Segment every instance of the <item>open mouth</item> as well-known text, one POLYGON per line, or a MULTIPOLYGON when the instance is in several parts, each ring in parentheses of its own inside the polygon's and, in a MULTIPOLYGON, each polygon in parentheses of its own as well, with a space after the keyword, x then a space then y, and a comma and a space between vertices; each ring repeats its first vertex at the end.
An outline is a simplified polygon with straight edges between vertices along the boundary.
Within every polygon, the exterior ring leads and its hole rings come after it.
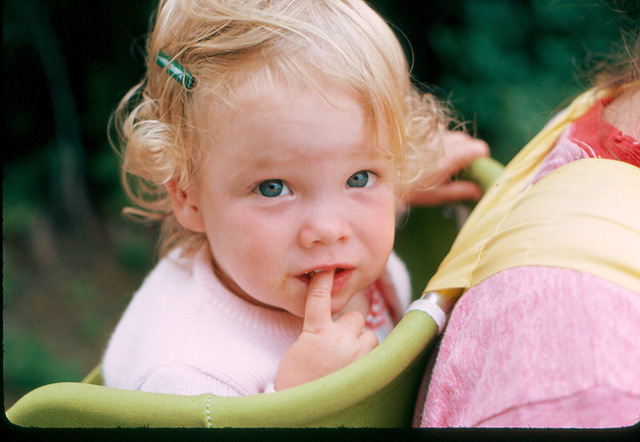
MULTIPOLYGON (((328 271, 325 269, 321 269, 317 270, 314 270, 306 272, 295 277, 299 280, 303 282, 308 285, 311 279, 311 277, 317 273, 323 272, 324 271, 328 271)), ((339 267, 337 267, 334 271, 334 281, 347 269, 339 267)))
MULTIPOLYGON (((310 277, 316 274, 316 273, 320 273, 325 271, 329 271, 330 270, 320 269, 318 270, 314 270, 307 272, 304 273, 300 276, 305 276, 310 277)), ((335 268, 334 273, 336 274, 341 272, 345 270, 346 269, 342 268, 338 267, 339 268, 335 268)))

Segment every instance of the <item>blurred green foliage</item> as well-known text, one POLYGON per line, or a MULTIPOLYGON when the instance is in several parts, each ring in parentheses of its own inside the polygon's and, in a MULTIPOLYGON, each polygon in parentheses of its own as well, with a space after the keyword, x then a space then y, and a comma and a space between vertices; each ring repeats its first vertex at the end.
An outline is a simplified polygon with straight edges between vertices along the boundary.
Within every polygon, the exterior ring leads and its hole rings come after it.
MULTIPOLYGON (((108 143, 106 127, 110 115, 122 95, 142 77, 144 37, 154 0, 93 2, 74 0, 8 0, 3 3, 3 80, 5 157, 3 163, 3 228, 4 366, 5 406, 35 386, 50 382, 79 379, 99 358, 109 335, 127 301, 153 263, 155 231, 125 222, 120 212, 126 201, 119 184, 118 159, 108 143)), ((473 124, 473 130, 491 146, 494 157, 506 163, 558 108, 588 84, 579 80, 584 60, 594 53, 605 52, 621 33, 617 14, 606 2, 562 0, 403 0, 378 0, 369 2, 398 28, 412 63, 415 81, 432 86, 473 124)), ((397 234, 397 251, 405 260, 414 278, 414 291, 418 294, 445 254, 456 233, 455 220, 440 208, 414 209, 397 234)))
POLYGON ((493 157, 505 163, 534 135, 538 132, 549 117, 588 84, 579 84, 576 79, 586 74, 584 60, 588 56, 609 51, 611 42, 619 39, 620 31, 615 13, 603 3, 535 0, 531 1, 486 0, 465 2, 459 26, 436 25, 429 32, 428 39, 447 68, 439 78, 439 86, 452 93, 453 101, 462 114, 476 122, 480 136, 491 143, 493 157))

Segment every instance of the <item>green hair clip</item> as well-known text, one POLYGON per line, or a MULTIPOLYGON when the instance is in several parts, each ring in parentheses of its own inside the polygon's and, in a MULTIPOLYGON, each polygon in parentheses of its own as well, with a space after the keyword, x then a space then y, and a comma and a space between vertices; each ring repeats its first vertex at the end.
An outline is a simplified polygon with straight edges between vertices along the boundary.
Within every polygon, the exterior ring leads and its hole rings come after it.
POLYGON ((181 84, 188 90, 194 85, 194 78, 190 72, 179 63, 171 58, 169 55, 162 51, 159 51, 155 62, 162 68, 173 78, 181 84))

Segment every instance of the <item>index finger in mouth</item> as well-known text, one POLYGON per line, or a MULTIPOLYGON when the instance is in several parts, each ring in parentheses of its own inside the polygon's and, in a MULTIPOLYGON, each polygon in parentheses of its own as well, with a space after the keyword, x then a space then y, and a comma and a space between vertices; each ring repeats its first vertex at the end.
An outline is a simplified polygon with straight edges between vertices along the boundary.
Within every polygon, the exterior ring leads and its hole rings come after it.
POLYGON ((312 333, 332 322, 331 313, 331 294, 333 282, 334 271, 322 271, 311 276, 306 300, 305 309, 304 324, 303 329, 312 333))

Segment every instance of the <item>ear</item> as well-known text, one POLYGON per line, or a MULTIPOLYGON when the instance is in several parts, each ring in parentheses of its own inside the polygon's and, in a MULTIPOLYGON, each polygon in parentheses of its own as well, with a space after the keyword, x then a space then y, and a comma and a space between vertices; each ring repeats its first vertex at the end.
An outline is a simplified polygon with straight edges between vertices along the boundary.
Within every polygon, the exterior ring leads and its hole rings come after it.
POLYGON ((192 231, 201 233, 205 232, 205 226, 203 217, 199 205, 195 189, 184 190, 178 186, 177 180, 173 179, 167 183, 166 187, 170 198, 174 214, 181 225, 185 228, 192 231))

